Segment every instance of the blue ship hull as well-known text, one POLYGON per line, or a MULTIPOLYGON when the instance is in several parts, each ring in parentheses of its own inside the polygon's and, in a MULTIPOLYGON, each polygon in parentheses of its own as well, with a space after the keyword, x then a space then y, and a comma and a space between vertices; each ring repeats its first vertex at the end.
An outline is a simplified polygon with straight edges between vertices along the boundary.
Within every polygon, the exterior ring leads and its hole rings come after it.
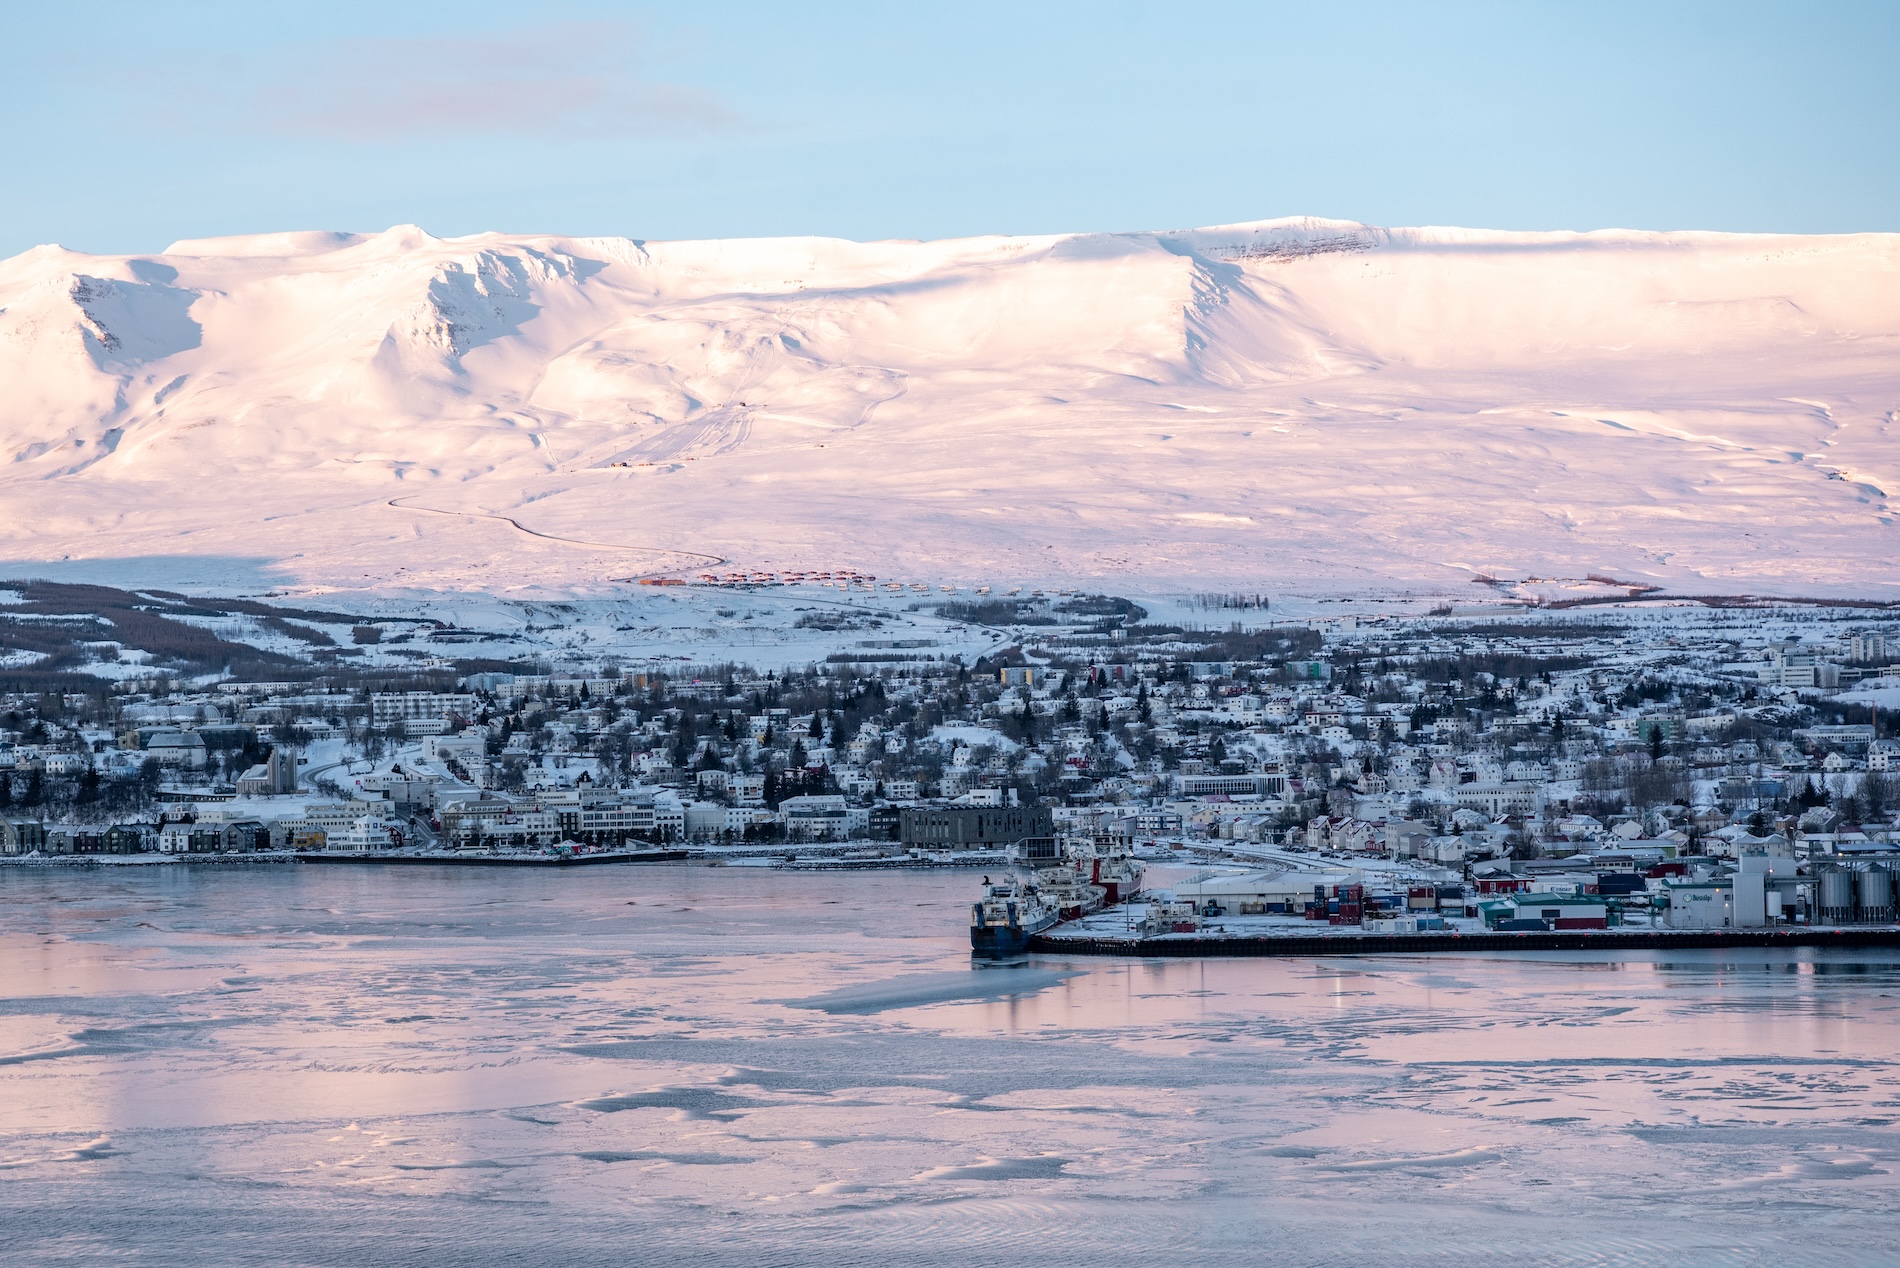
POLYGON ((972 925, 971 930, 972 951, 974 955, 992 958, 1019 955, 1028 951, 1030 934, 1020 926, 991 925, 979 926, 972 925))
POLYGON ((1007 887, 991 887, 990 903, 1001 901, 1003 911, 988 913, 984 902, 974 903, 972 911, 971 938, 973 954, 991 958, 1019 955, 1027 951, 1032 936, 1058 923, 1057 914, 1039 905, 1025 909, 1026 905, 1012 899, 1012 891, 1007 887))

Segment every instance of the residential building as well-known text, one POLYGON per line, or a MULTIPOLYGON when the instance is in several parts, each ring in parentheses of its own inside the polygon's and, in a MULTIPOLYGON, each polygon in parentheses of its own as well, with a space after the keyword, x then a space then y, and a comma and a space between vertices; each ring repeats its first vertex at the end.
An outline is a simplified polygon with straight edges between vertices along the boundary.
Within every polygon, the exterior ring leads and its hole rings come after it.
POLYGON ((474 698, 471 694, 427 692, 375 693, 371 699, 372 722, 379 728, 401 727, 407 736, 441 735, 455 728, 450 725, 450 717, 465 720, 474 717, 474 698))

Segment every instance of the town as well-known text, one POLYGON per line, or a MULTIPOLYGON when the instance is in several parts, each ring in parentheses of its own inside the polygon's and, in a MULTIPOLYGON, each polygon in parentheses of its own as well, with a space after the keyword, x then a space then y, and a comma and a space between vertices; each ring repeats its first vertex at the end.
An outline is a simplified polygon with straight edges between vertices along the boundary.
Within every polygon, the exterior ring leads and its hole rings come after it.
POLYGON ((1155 622, 1138 602, 1113 596, 1032 592, 919 601, 991 637, 991 651, 969 658, 895 640, 858 640, 803 668, 541 657, 506 666, 441 657, 392 668, 312 663, 268 679, 231 670, 192 674, 153 659, 83 689, 12 690, 0 698, 0 854, 16 863, 329 857, 556 858, 669 849, 717 861, 844 868, 1002 864, 1019 841, 1055 837, 1113 844, 1147 858, 1216 865, 1177 887, 1184 919, 1284 913, 1385 929, 1450 913, 1500 928, 1597 928, 1651 918, 1674 928, 1893 921, 1900 747, 1878 704, 1900 697, 1900 630, 1880 609, 1810 604, 1674 603, 1278 619, 1261 596, 1221 596, 1199 604, 1205 623, 1155 622))

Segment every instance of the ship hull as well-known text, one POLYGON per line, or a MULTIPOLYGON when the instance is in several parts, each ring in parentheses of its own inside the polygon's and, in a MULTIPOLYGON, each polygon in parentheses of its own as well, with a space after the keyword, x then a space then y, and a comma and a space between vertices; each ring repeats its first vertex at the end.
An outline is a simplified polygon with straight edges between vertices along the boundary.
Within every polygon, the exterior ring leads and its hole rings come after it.
POLYGON ((972 926, 971 931, 972 954, 979 957, 994 958, 1026 954, 1031 935, 1020 926, 972 926))
POLYGON ((1055 925, 1058 921, 1052 918, 1033 922, 1027 926, 1020 924, 971 925, 972 954, 979 957, 992 958, 1020 955, 1027 952, 1032 937, 1055 925))

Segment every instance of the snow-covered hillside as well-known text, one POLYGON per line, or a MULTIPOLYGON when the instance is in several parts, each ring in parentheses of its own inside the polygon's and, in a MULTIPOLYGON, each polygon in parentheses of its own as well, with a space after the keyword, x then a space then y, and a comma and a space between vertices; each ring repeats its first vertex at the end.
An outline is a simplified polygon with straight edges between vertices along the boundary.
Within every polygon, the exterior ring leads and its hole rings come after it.
POLYGON ((1273 586, 1342 591, 1596 573, 1712 592, 1887 593, 1899 582, 1889 491, 1900 491, 1900 236, 1804 237, 1676 233, 1524 234, 1287 220, 1192 231, 863 244, 821 239, 672 242, 495 235, 440 240, 408 225, 373 235, 310 232, 177 243, 160 256, 86 256, 48 245, 0 263, 0 550, 9 572, 64 559, 123 560, 102 573, 134 583, 163 556, 170 572, 312 587, 591 590, 638 575, 851 567, 888 577, 958 583, 1110 580, 1151 589, 1273 586))

